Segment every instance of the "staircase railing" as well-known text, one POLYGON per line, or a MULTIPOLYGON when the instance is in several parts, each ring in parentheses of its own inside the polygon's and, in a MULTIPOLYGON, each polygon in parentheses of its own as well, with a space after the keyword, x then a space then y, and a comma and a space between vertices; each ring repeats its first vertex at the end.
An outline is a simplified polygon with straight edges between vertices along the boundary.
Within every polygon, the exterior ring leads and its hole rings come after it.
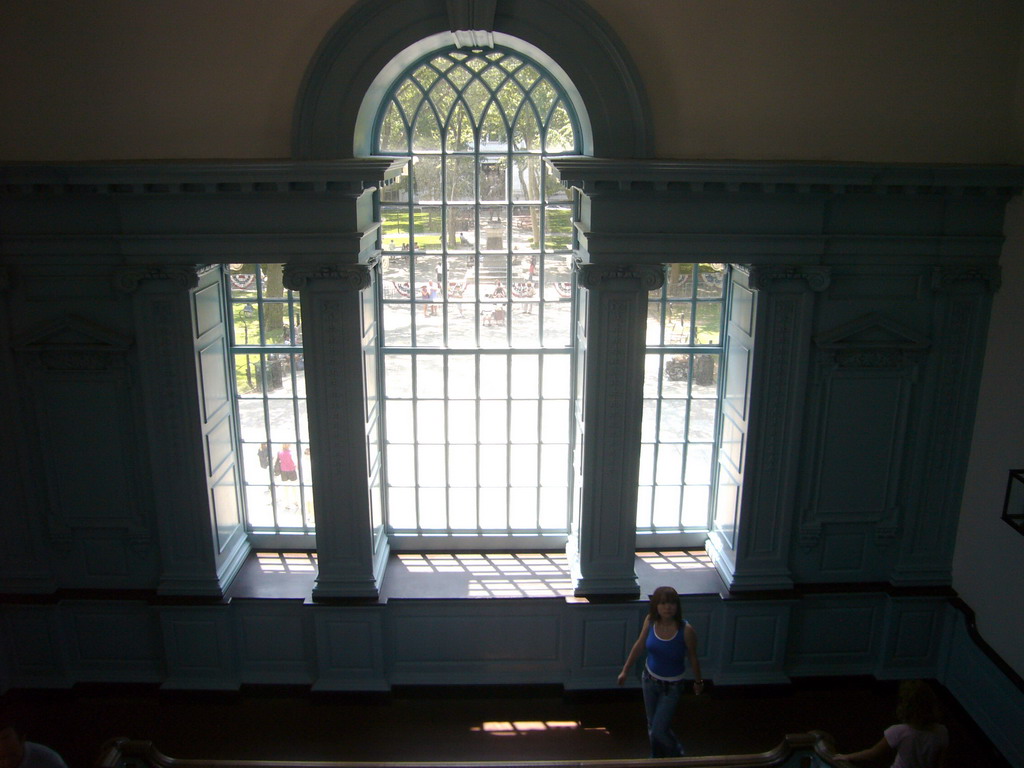
POLYGON ((115 738, 105 745, 95 768, 605 768, 737 768, 769 767, 786 768, 820 768, 824 766, 846 766, 845 762, 835 760, 833 739, 821 730, 803 734, 790 734, 775 748, 764 753, 649 759, 482 761, 384 761, 378 762, 242 760, 175 758, 163 754, 149 741, 115 738))

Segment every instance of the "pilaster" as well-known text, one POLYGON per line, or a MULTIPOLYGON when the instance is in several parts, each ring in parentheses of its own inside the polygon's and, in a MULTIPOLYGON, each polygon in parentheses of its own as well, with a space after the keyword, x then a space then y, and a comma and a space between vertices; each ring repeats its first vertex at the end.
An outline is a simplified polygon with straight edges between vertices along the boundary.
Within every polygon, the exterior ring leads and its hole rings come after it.
POLYGON ((662 265, 634 264, 578 264, 578 286, 585 291, 586 317, 583 332, 586 349, 584 364, 582 489, 581 510, 569 543, 577 596, 607 596, 636 597, 640 594, 635 571, 636 511, 642 415, 644 356, 648 292, 661 286, 664 278, 662 265))
POLYGON ((142 265, 119 268, 114 275, 115 287, 133 296, 137 353, 148 435, 149 457, 158 529, 160 537, 161 571, 158 589, 161 594, 222 596, 224 585, 220 584, 214 552, 214 535, 207 492, 190 307, 190 290, 198 284, 196 268, 142 265))
POLYGON ((0 442, 0 476, 5 498, 0 507, 0 571, 0 592, 50 592, 55 586, 54 577, 45 561, 43 546, 35 526, 43 516, 32 512, 39 510, 26 479, 34 476, 28 458, 25 424, 23 420, 26 409, 20 407, 15 362, 12 352, 11 308, 13 279, 9 268, 0 265, 0 423, 5 424, 5 439, 0 442))
POLYGON ((758 293, 752 380, 750 386, 750 418, 743 494, 730 589, 780 589, 794 586, 789 561, 796 502, 799 460, 815 295, 829 286, 830 272, 827 267, 776 265, 750 267, 749 287, 758 293))
POLYGON ((919 428, 923 457, 920 475, 924 481, 902 520, 899 551, 890 578, 895 584, 949 584, 951 577, 951 563, 977 404, 977 396, 987 335, 992 296, 1000 284, 1000 268, 995 265, 952 265, 933 268, 931 288, 935 297, 933 323, 935 344, 932 353, 930 377, 933 387, 927 400, 930 405, 919 428))
POLYGON ((377 429, 378 408, 369 396, 365 378, 374 374, 364 370, 364 350, 376 344, 376 326, 371 305, 364 294, 373 286, 373 264, 322 263, 285 266, 284 285, 301 293, 304 357, 306 373, 310 449, 318 557, 318 574, 313 599, 354 598, 377 598, 387 557, 387 542, 380 527, 373 524, 371 497, 369 443, 380 444, 377 440, 367 441, 369 431, 377 429), (319 457, 330 457, 330 461, 318 461, 319 457))

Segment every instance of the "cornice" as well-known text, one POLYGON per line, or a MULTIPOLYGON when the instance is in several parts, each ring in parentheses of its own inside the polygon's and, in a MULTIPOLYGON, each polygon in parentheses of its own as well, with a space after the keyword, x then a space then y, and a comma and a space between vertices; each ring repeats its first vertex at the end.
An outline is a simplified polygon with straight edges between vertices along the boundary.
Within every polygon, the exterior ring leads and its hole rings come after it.
POLYGON ((167 281, 175 286, 184 290, 195 288, 198 284, 198 274, 195 266, 173 266, 161 265, 132 265, 115 268, 113 278, 114 286, 117 290, 127 293, 133 293, 144 281, 167 281))
POLYGON ((830 267, 794 265, 753 265, 748 268, 750 287, 754 290, 770 290, 783 281, 799 280, 806 281, 807 287, 816 292, 820 292, 829 287, 831 280, 831 271, 830 267))
POLYGON ((172 161, 66 164, 38 164, 28 163, 0 166, 0 196, 13 197, 71 195, 203 195, 207 196, 244 194, 323 193, 357 194, 393 182, 401 173, 408 159, 401 157, 366 157, 343 160, 317 161, 268 160, 264 161, 172 161))
POLYGON ((770 193, 908 195, 930 194, 1011 196, 1024 190, 1024 167, 1005 165, 942 166, 919 165, 831 164, 808 163, 616 159, 576 156, 567 156, 548 159, 563 185, 591 194, 603 192, 770 193))
POLYGON ((584 263, 577 261, 576 265, 578 285, 589 290, 637 290, 650 291, 660 288, 664 281, 664 267, 660 265, 638 264, 600 264, 584 263))
POLYGON ((372 283, 372 271, 374 264, 335 264, 331 263, 317 264, 289 264, 284 266, 283 281, 286 288, 300 291, 307 288, 313 281, 329 281, 339 288, 356 291, 368 288, 372 283))
POLYGON ((997 265, 948 265, 934 268, 932 278, 932 289, 937 292, 949 292, 957 290, 969 290, 973 288, 982 288, 993 293, 999 290, 1001 283, 1001 268, 997 265))

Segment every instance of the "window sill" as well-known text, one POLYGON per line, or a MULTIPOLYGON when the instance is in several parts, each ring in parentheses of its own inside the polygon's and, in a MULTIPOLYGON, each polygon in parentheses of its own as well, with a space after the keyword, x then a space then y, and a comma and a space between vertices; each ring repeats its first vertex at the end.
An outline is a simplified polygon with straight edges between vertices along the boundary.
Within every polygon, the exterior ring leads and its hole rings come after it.
MULTIPOLYGON (((558 598, 575 601, 564 553, 497 554, 429 553, 391 553, 379 599, 380 604, 392 599, 459 599, 558 598)), ((248 558, 226 594, 226 599, 301 599, 309 603, 316 576, 316 554, 308 552, 253 552, 248 558)), ((659 585, 673 586, 681 596, 715 594, 725 596, 728 590, 703 549, 637 552, 635 567, 642 595, 646 597, 659 585)))

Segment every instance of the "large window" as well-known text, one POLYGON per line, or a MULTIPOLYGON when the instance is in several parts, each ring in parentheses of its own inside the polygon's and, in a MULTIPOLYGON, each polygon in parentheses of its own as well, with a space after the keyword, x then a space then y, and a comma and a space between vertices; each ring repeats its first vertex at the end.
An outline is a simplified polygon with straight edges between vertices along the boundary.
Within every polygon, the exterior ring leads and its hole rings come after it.
POLYGON ((232 264, 225 267, 229 300, 229 312, 233 322, 232 352, 248 530, 256 534, 292 534, 312 532, 314 525, 310 478, 305 386, 299 299, 282 284, 282 263, 263 264, 232 264))
MULTIPOLYGON (((579 128, 570 102, 554 77, 535 61, 500 46, 481 50, 447 48, 413 62, 384 93, 375 122, 373 153, 411 158, 401 178, 380 190, 381 255, 375 302, 366 302, 379 321, 374 365, 364 367, 381 394, 382 465, 373 464, 371 485, 381 493, 392 549, 559 549, 569 531, 574 444, 573 405, 585 386, 573 322, 579 316, 572 273, 574 201, 544 160, 553 155, 579 153, 579 128)), ((724 311, 728 301, 727 264, 668 264, 664 286, 649 295, 640 471, 636 523, 644 547, 680 546, 708 529, 714 495, 724 311)), ((282 286, 282 264, 231 264, 224 268, 233 325, 232 350, 248 530, 266 545, 303 546, 301 534, 313 534, 314 525, 299 296, 282 286)))
POLYGON ((544 162, 546 155, 578 152, 578 130, 570 104, 555 80, 538 64, 506 49, 469 50, 452 48, 434 53, 411 66, 388 93, 379 112, 374 152, 413 157, 402 179, 382 191, 381 343, 385 413, 385 477, 389 527, 399 544, 403 536, 422 545, 426 537, 443 535, 449 545, 458 536, 565 537, 568 526, 571 366, 571 200, 544 162))
POLYGON ((649 296, 641 458, 637 518, 638 534, 672 534, 709 529, 713 497, 713 482, 718 430, 721 359, 724 341, 723 321, 728 285, 726 264, 674 264, 668 266, 664 285, 649 296))

